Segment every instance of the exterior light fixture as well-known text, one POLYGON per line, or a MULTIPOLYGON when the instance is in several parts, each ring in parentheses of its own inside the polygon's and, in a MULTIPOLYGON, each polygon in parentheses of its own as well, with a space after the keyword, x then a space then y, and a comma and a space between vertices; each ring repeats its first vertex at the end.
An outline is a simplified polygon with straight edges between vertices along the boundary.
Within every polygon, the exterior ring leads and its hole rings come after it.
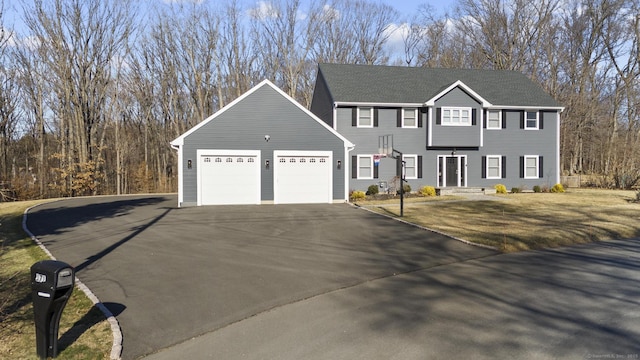
POLYGON ((265 160, 265 168, 268 170, 270 167, 270 162, 269 160, 265 160))
POLYGON ((192 169, 192 160, 190 159, 188 160, 187 161, 187 167, 188 169, 192 169))
POLYGON ((340 170, 342 166, 342 164, 341 160, 338 160, 337 163, 337 169, 340 170))

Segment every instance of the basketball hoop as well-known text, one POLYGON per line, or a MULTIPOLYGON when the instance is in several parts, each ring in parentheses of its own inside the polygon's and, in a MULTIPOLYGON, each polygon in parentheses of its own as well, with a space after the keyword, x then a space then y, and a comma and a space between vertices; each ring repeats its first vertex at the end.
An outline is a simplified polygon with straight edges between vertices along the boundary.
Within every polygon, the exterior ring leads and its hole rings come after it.
POLYGON ((381 135, 380 137, 379 135, 378 151, 378 155, 384 155, 384 157, 392 157, 393 153, 393 135, 381 135))

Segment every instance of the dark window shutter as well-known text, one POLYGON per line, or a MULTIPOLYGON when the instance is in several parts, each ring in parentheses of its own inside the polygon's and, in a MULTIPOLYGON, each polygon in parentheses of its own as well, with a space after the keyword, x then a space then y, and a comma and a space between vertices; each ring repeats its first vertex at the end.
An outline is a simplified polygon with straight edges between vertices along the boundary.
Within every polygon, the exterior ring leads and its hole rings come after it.
POLYGON ((506 179, 506 156, 502 156, 502 160, 501 165, 502 169, 502 173, 501 177, 504 179, 506 179))
POLYGON ((544 114, 541 110, 538 114, 539 128, 540 130, 544 129, 544 114))
POLYGON ((520 129, 524 129, 525 127, 525 111, 521 111, 520 114, 520 129))
POLYGON ((422 156, 418 156, 417 159, 418 174, 418 178, 422 178, 423 177, 422 160, 423 157, 422 156))
POLYGON ((435 121, 436 125, 441 125, 441 108, 437 108, 436 111, 436 117, 435 121))
POLYGON ((477 125, 477 109, 473 108, 475 109, 472 109, 472 125, 475 126, 477 125))
POLYGON ((422 114, 420 111, 418 114, 418 127, 421 128, 423 127, 423 121, 422 114))
POLYGON ((353 108, 352 109, 352 126, 355 127, 357 126, 357 108, 355 107, 353 108))
POLYGON ((538 166, 539 174, 539 178, 544 178, 543 165, 543 156, 539 156, 538 166))
POLYGON ((487 160, 486 156, 482 156, 481 173, 482 174, 481 176, 483 179, 487 178, 486 170, 487 164, 487 160))
POLYGON ((378 108, 374 108, 374 114, 373 125, 374 127, 378 127, 379 110, 378 108))
POLYGON ((352 156, 352 165, 351 163, 352 176, 350 176, 354 179, 358 178, 357 177, 357 166, 358 168, 357 160, 357 156, 352 156))
POLYGON ((486 109, 484 110, 483 111, 483 128, 486 129, 487 127, 488 118, 487 117, 488 113, 486 109))
POLYGON ((397 127, 402 127, 402 116, 403 110, 404 109, 400 108, 398 109, 397 110, 397 127))
POLYGON ((525 171, 524 167, 524 163, 525 161, 524 156, 520 156, 520 178, 524 178, 524 173, 525 171))
POLYGON ((502 110, 502 129, 506 129, 507 127, 507 112, 506 110, 502 110))
POLYGON ((374 179, 378 179, 379 175, 379 166, 376 166, 374 161, 374 165, 373 174, 374 179))

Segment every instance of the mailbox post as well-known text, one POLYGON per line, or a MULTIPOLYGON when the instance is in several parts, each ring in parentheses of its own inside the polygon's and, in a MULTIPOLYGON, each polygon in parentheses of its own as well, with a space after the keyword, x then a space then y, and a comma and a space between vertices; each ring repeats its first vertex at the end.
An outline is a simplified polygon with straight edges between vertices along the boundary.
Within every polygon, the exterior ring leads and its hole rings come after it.
POLYGON ((74 269, 69 265, 61 261, 49 260, 46 260, 35 263, 31 268, 31 282, 35 320, 37 354, 42 359, 49 357, 56 358, 58 351, 58 336, 59 324, 62 312, 73 290, 75 279, 74 269))

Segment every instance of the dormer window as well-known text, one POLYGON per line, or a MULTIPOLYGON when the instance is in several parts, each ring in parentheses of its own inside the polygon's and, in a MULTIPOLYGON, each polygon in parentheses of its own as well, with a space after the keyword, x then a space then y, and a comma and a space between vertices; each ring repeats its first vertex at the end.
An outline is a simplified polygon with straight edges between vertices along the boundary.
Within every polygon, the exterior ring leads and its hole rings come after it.
POLYGON ((441 111, 441 124, 444 126, 471 126, 472 124, 471 107, 443 107, 441 111))

